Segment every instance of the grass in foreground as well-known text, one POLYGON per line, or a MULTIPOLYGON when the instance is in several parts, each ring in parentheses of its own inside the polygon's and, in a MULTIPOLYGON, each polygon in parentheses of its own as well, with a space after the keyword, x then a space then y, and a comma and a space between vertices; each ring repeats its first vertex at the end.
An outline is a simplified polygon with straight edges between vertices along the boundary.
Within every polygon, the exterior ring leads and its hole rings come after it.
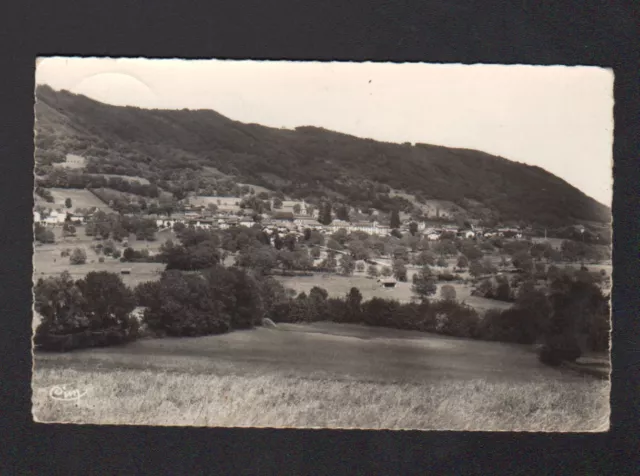
POLYGON ((609 383, 590 379, 574 382, 514 383, 475 381, 442 380, 421 384, 388 384, 309 379, 273 376, 247 377, 130 370, 119 370, 106 372, 51 368, 35 370, 33 378, 33 413, 36 421, 94 424, 189 426, 397 429, 504 431, 606 431, 609 426, 609 383), (69 384, 88 393, 77 401, 66 402, 50 399, 49 391, 54 385, 69 384))

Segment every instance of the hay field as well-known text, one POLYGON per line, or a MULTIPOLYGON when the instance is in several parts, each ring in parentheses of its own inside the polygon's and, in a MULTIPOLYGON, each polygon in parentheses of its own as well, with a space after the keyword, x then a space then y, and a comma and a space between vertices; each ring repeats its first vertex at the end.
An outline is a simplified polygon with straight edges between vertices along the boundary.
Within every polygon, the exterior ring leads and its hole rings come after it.
POLYGON ((64 207, 66 198, 70 198, 72 201, 72 206, 70 210, 74 210, 77 208, 88 208, 95 207, 106 212, 114 212, 110 207, 88 190, 82 189, 48 188, 54 199, 54 204, 44 202, 43 204, 50 207, 55 206, 60 207, 64 207))
POLYGON ((86 167, 86 160, 84 157, 73 154, 67 154, 65 162, 59 163, 54 163, 53 166, 58 168, 79 169, 86 167))
POLYGON ((207 426, 334 428, 563 431, 590 431, 607 429, 609 413, 609 382, 542 366, 527 347, 453 339, 412 332, 325 323, 310 325, 282 325, 276 330, 260 329, 204 338, 143 340, 125 347, 79 351, 67 354, 37 354, 33 383, 33 413, 36 421, 84 423, 207 426), (58 401, 50 398, 50 389, 63 384, 87 393, 77 401, 58 401))
MULTIPOLYGON (((134 286, 144 281, 158 279, 165 265, 159 263, 127 263, 111 257, 96 254, 89 246, 99 242, 84 234, 84 226, 77 226, 76 237, 63 237, 61 227, 53 228, 56 238, 56 242, 52 244, 35 244, 33 256, 33 275, 34 281, 42 277, 57 276, 65 270, 69 272, 73 278, 79 279, 85 276, 89 271, 108 271, 120 274, 122 269, 131 269, 131 275, 121 275, 124 283, 130 286, 134 286), (71 265, 68 257, 61 257, 61 252, 66 249, 72 250, 76 248, 83 248, 87 255, 87 263, 82 265, 71 265), (99 257, 104 257, 104 263, 99 263, 99 257)), ((129 245, 136 250, 147 248, 152 251, 157 251, 168 236, 172 236, 171 232, 166 232, 163 239, 159 239, 154 242, 139 241, 134 239, 129 239, 129 245)), ((119 246, 122 252, 123 246, 119 246)))
MULTIPOLYGON (((367 278, 363 273, 355 273, 349 277, 319 273, 310 276, 290 277, 276 276, 275 278, 286 287, 293 289, 298 293, 303 292, 308 293, 315 286, 326 289, 330 297, 342 297, 347 294, 352 287, 359 288, 364 300, 376 297, 397 300, 401 302, 411 302, 413 295, 411 288, 411 278, 415 270, 408 270, 408 282, 398 282, 395 288, 384 288, 374 279, 367 278)), ((446 284, 450 284, 456 289, 456 300, 473 307, 479 312, 483 312, 489 309, 508 309, 514 304, 475 296, 471 296, 471 287, 462 283, 450 282, 438 282, 435 298, 439 298, 441 287, 446 284)))

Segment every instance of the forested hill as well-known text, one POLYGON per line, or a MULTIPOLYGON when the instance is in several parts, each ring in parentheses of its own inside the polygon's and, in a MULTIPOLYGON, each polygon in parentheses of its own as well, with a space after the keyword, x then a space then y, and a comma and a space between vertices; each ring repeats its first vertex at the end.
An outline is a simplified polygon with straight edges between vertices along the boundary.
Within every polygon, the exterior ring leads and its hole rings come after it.
POLYGON ((40 165, 55 161, 67 153, 82 155, 89 160, 88 171, 142 176, 156 183, 174 184, 184 171, 213 167, 240 182, 263 186, 296 197, 317 201, 321 196, 362 208, 388 204, 389 188, 405 191, 423 201, 430 199, 449 200, 467 209, 503 222, 514 220, 553 226, 559 226, 589 221, 610 222, 610 210, 559 178, 538 167, 525 165, 477 151, 420 144, 394 144, 359 138, 314 127, 300 127, 294 130, 277 129, 234 121, 210 110, 152 110, 107 105, 81 96, 39 85, 36 95, 36 156, 40 165))

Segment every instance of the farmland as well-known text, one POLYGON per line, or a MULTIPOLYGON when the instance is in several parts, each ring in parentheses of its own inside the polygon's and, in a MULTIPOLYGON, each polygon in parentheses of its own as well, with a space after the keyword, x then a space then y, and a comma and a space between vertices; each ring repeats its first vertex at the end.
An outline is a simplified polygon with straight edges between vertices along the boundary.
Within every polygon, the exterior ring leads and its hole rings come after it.
POLYGON ((413 332, 326 323, 306 325, 281 324, 278 329, 259 329, 191 339, 145 339, 123 347, 75 351, 69 354, 37 353, 33 385, 34 416, 40 421, 129 424, 283 427, 310 427, 479 430, 586 431, 608 427, 608 382, 541 365, 528 347, 449 338, 413 332), (68 383, 88 392, 77 402, 58 402, 47 397, 51 386, 68 383))
MULTIPOLYGON (((308 294, 311 289, 316 286, 326 289, 329 295, 333 297, 342 297, 353 287, 358 288, 365 300, 376 297, 397 300, 401 302, 411 302, 413 295, 411 288, 411 277, 415 270, 409 270, 409 282, 398 282, 395 288, 384 288, 376 280, 357 273, 348 277, 331 274, 317 273, 312 276, 285 277, 281 276, 276 277, 284 286, 293 289, 297 292, 304 292, 308 294)), ((475 296, 471 296, 471 289, 469 285, 453 282, 442 282, 437 285, 436 297, 439 295, 441 287, 445 284, 450 284, 455 288, 458 301, 469 305, 479 311, 485 311, 489 309, 505 309, 511 307, 510 303, 475 296)))
MULTIPOLYGON (((61 228, 53 228, 56 236, 56 244, 35 244, 34 249, 33 261, 34 271, 34 280, 50 276, 57 276, 65 270, 75 279, 83 278, 89 271, 108 271, 118 273, 123 269, 131 269, 131 274, 121 276, 125 284, 132 286, 144 281, 158 279, 160 273, 165 267, 159 263, 126 263, 111 257, 105 257, 103 264, 98 261, 99 256, 89 247, 98 241, 84 234, 84 227, 79 226, 75 237, 63 237, 61 228), (69 257, 61 257, 61 251, 70 249, 78 248, 84 249, 87 254, 87 263, 79 265, 69 265, 69 257)), ((129 243, 134 250, 148 249, 152 251, 157 251, 164 240, 172 236, 171 233, 164 232, 162 241, 158 240, 154 242, 141 241, 130 238, 129 243)))
POLYGON ((66 198, 70 198, 72 202, 72 206, 71 210, 78 208, 88 208, 95 207, 106 212, 112 212, 108 205, 98 198, 92 193, 85 189, 48 188, 54 199, 54 203, 48 203, 39 197, 37 197, 37 204, 43 205, 49 207, 64 207, 66 198))

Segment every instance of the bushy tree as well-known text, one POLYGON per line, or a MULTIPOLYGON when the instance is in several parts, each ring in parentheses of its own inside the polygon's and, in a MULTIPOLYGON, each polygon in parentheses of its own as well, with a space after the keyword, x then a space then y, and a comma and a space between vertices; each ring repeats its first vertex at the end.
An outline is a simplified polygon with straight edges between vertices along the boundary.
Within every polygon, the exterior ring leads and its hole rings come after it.
POLYGON ((34 236, 35 240, 41 243, 46 244, 55 243, 55 235, 52 230, 48 229, 44 226, 36 222, 34 229, 34 236))
POLYGON ((413 263, 418 266, 433 266, 437 263, 435 257, 429 250, 424 250, 417 255, 413 263))
POLYGON ((407 270, 406 265, 404 261, 399 259, 395 259, 392 263, 393 273, 394 277, 399 281, 406 282, 407 280, 407 270))
POLYGON ((65 201, 65 207, 67 208, 71 208, 72 206, 72 202, 71 198, 66 198, 65 201))
POLYGON ((347 255, 343 255, 340 261, 340 271, 342 275, 347 276, 351 276, 355 268, 355 262, 351 256, 347 255))
POLYGON ((123 283, 117 274, 101 271, 88 273, 84 279, 74 282, 68 273, 64 272, 60 277, 41 279, 34 288, 36 311, 42 315, 42 321, 36 330, 34 342, 38 347, 49 350, 65 351, 77 348, 116 345, 135 339, 138 335, 138 323, 130 314, 135 305, 132 293, 123 283))
POLYGON ((424 302, 428 300, 428 298, 436 293, 437 287, 434 276, 433 275, 428 267, 424 267, 420 272, 414 274, 412 280, 412 285, 411 289, 413 293, 419 300, 424 302))
POLYGON ((451 285, 442 285, 440 292, 441 298, 446 301, 455 301, 456 299, 456 292, 455 288, 451 285))
POLYGON ((461 269, 465 269, 469 266, 469 262, 468 258, 464 255, 460 255, 458 258, 457 263, 457 267, 461 269))
POLYGON ((85 264, 87 259, 87 256, 85 250, 81 248, 75 248, 71 254, 69 260, 71 265, 78 265, 85 264))
POLYGON ((485 272, 483 265, 479 261, 475 260, 476 261, 471 261, 469 265, 469 272, 473 277, 477 277, 483 275, 485 272))
POLYGON ((379 275, 378 267, 376 265, 372 264, 373 265, 368 266, 367 271, 368 276, 372 277, 373 278, 377 278, 379 275))
POLYGON ((392 271, 391 267, 387 266, 383 266, 381 271, 381 275, 384 277, 389 277, 393 275, 393 271, 392 271))

